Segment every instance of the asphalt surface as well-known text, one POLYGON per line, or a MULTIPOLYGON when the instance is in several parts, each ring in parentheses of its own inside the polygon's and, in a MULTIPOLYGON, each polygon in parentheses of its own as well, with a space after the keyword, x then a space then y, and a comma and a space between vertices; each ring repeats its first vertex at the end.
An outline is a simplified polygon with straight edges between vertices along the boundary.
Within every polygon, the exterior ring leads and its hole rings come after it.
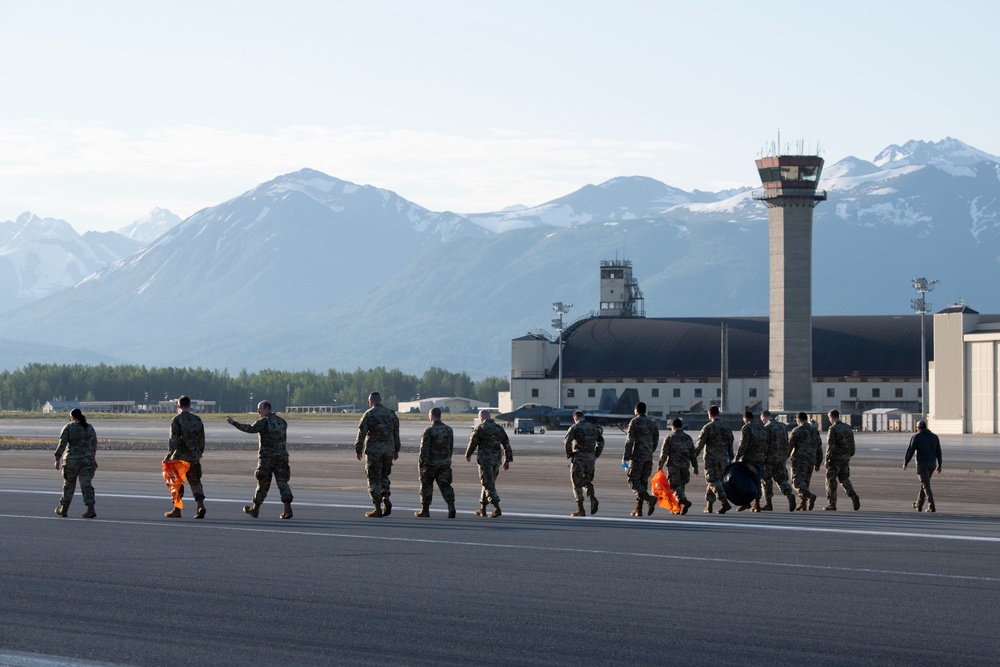
MULTIPOLYGON (((598 515, 575 519, 560 434, 511 436, 516 460, 498 482, 505 516, 489 520, 473 516, 478 488, 475 466, 455 457, 459 517, 448 521, 438 492, 429 519, 418 519, 414 452, 421 425, 403 423, 404 452, 393 471, 394 512, 385 519, 367 519, 363 467, 352 455, 353 425, 294 423, 290 431, 295 518, 282 522, 276 488, 256 521, 240 511, 253 489, 254 447, 211 451, 211 442, 237 430, 209 422, 209 449, 204 463, 208 518, 165 519, 170 502, 157 469, 163 450, 101 450, 96 478, 98 519, 84 520, 78 494, 66 520, 53 515, 61 483, 48 447, 0 449, 0 666, 49 667, 90 664, 161 665, 171 662, 219 665, 436 664, 653 664, 994 665, 1000 650, 994 619, 1000 615, 1000 451, 994 438, 945 438, 945 473, 934 477, 939 513, 914 513, 915 471, 899 471, 906 434, 860 434, 851 476, 863 499, 860 511, 789 513, 780 495, 774 513, 703 514, 701 477, 687 487, 695 508, 684 517, 661 510, 640 519, 627 516, 633 504, 617 459, 622 435, 608 431, 610 456, 600 458, 596 482, 601 505, 598 515)), ((95 420, 101 439, 161 439, 166 423, 134 424, 95 420)), ((10 435, 11 420, 3 419, 0 434, 10 435)), ((817 472, 812 487, 820 493, 823 475, 817 472)), ((48 422, 53 441, 62 423, 48 422)))

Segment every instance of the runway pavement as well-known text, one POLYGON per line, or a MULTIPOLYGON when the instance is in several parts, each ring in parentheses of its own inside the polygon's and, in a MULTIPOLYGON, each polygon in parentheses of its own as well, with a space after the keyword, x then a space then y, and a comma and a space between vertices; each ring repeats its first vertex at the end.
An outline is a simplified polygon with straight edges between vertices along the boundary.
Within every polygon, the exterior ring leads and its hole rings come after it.
MULTIPOLYGON (((103 452, 97 476, 98 519, 84 520, 79 495, 66 520, 53 515, 59 484, 48 452, 0 452, 0 664, 65 665, 79 661, 159 666, 171 662, 219 665, 445 664, 652 664, 993 665, 1000 650, 994 620, 1000 612, 1000 527, 993 503, 974 492, 959 504, 947 495, 983 487, 978 473, 955 473, 953 487, 940 486, 939 514, 916 514, 891 490, 874 491, 879 463, 861 465, 856 483, 866 499, 861 511, 671 516, 663 510, 643 519, 628 518, 629 497, 615 459, 602 459, 597 482, 602 504, 598 516, 571 519, 568 472, 556 456, 519 457, 499 481, 505 516, 491 520, 472 516, 477 485, 473 465, 456 460, 460 515, 447 521, 439 496, 428 520, 412 517, 417 502, 412 459, 396 466, 393 515, 380 521, 362 517, 368 506, 360 465, 348 451, 292 452, 295 519, 279 521, 280 504, 269 501, 256 521, 239 510, 252 489, 253 451, 218 452, 206 461, 207 519, 163 519, 170 502, 155 470, 160 451, 103 452)), ((691 498, 701 497, 701 481, 692 481, 691 498)), ((987 474, 986 491, 996 493, 996 479, 987 474)))

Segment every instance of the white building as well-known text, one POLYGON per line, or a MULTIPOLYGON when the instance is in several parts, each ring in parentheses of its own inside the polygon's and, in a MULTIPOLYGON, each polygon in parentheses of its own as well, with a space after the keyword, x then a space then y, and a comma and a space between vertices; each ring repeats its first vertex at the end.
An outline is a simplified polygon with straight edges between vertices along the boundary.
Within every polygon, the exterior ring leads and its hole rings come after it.
POLYGON ((1000 333, 1000 315, 981 315, 967 306, 950 306, 933 316, 934 339, 933 358, 929 365, 929 403, 928 418, 931 429, 940 434, 956 434, 969 433, 1000 434, 1000 333))

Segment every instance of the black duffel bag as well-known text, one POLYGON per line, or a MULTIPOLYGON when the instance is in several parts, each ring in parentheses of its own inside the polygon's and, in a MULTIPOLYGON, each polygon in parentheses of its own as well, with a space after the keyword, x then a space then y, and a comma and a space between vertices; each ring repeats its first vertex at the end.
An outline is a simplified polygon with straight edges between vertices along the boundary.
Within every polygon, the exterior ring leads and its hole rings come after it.
POLYGON ((723 487, 729 501, 737 506, 748 505, 758 498, 760 486, 760 476, 754 467, 742 462, 733 462, 726 466, 722 479, 723 487))

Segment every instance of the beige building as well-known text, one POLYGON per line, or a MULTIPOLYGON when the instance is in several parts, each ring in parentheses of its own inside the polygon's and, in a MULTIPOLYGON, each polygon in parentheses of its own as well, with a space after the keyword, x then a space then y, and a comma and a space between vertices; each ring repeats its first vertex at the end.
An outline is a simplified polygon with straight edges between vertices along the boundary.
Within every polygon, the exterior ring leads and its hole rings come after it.
POLYGON ((929 392, 929 426, 936 432, 942 434, 958 434, 969 433, 992 434, 1000 433, 1000 327, 1000 315, 983 315, 965 306, 948 307, 933 316, 933 360, 929 364, 928 376, 929 392))

